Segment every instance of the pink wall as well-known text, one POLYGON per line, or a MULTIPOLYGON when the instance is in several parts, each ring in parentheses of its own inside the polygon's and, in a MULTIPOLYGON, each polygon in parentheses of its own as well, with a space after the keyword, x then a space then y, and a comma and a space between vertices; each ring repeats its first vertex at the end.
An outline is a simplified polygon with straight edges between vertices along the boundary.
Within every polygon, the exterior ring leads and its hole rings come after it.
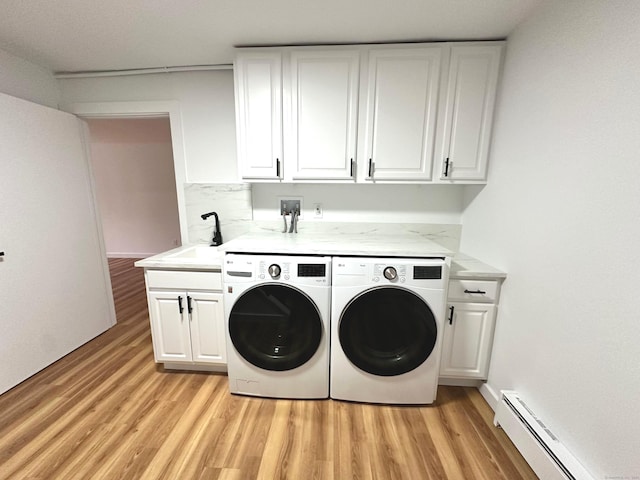
POLYGON ((107 254, 111 257, 142 257, 168 250, 180 244, 180 235, 170 127, 168 118, 94 119, 87 120, 91 138, 91 156, 107 254))

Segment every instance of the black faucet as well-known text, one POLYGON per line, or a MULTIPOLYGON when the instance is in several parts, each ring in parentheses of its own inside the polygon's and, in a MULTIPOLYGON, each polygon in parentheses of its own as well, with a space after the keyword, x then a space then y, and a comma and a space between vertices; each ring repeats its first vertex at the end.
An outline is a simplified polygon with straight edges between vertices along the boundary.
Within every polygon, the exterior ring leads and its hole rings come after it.
POLYGON ((211 216, 215 216, 215 224, 213 238, 210 246, 220 246, 223 242, 220 227, 218 216, 216 212, 210 212, 201 215, 201 219, 205 220, 211 216))

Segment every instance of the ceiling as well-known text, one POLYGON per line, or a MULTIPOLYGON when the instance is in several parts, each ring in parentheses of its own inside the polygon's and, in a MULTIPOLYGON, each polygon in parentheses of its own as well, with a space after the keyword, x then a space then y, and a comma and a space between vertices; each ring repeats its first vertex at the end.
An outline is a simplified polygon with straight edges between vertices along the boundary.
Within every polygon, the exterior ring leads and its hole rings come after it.
POLYGON ((227 64, 232 62, 233 47, 252 45, 292 45, 307 44, 496 39, 505 38, 541 0, 262 0, 0 0, 0 49, 56 72, 95 71, 197 65, 227 64))

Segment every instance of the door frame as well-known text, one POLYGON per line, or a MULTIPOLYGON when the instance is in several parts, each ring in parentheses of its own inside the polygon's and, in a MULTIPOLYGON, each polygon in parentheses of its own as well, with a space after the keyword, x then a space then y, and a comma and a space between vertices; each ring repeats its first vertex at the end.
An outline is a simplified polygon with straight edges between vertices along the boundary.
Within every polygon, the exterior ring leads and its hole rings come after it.
POLYGON ((182 115, 179 101, 137 101, 135 102, 87 102, 75 103, 65 106, 66 111, 82 118, 116 118, 162 116, 168 115, 170 124, 178 209, 180 233, 182 246, 188 244, 188 229, 184 188, 186 181, 186 158, 184 144, 182 115))

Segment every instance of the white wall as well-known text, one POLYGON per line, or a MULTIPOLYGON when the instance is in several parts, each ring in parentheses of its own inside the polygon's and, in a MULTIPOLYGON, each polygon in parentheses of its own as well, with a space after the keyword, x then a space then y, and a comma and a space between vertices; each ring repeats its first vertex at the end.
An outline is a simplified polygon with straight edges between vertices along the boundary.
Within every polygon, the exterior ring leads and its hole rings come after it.
POLYGON ((52 73, 45 69, 27 61, 0 50, 0 92, 47 106, 57 108, 60 97, 60 92, 58 84, 52 73))
POLYGON ((238 181, 236 163, 235 126, 235 112, 233 88, 233 74, 231 70, 221 71, 183 72, 148 75, 59 80, 62 96, 62 109, 68 110, 70 104, 84 102, 130 102, 153 101, 177 101, 180 105, 183 128, 184 151, 186 160, 186 182, 220 183, 238 181))
POLYGON ((170 127, 168 118, 87 119, 91 141, 91 157, 107 255, 113 257, 145 257, 179 246, 180 232, 170 127))
POLYGON ((302 198, 302 210, 304 222, 359 222, 402 223, 429 223, 460 224, 463 205, 464 187, 445 185, 370 185, 276 184, 252 184, 253 204, 253 216, 255 220, 268 220, 279 219, 279 203, 280 197, 302 198), (323 212, 322 219, 314 219, 313 203, 321 203, 323 212))
POLYGON ((506 270, 509 276, 503 288, 489 384, 496 392, 506 388, 518 390, 546 424, 597 478, 638 478, 640 474, 640 420, 637 403, 640 398, 640 297, 638 290, 640 219, 640 54, 640 2, 630 1, 573 0, 547 3, 509 36, 501 95, 497 115, 488 186, 479 192, 469 187, 468 206, 463 214, 462 249, 506 270))

